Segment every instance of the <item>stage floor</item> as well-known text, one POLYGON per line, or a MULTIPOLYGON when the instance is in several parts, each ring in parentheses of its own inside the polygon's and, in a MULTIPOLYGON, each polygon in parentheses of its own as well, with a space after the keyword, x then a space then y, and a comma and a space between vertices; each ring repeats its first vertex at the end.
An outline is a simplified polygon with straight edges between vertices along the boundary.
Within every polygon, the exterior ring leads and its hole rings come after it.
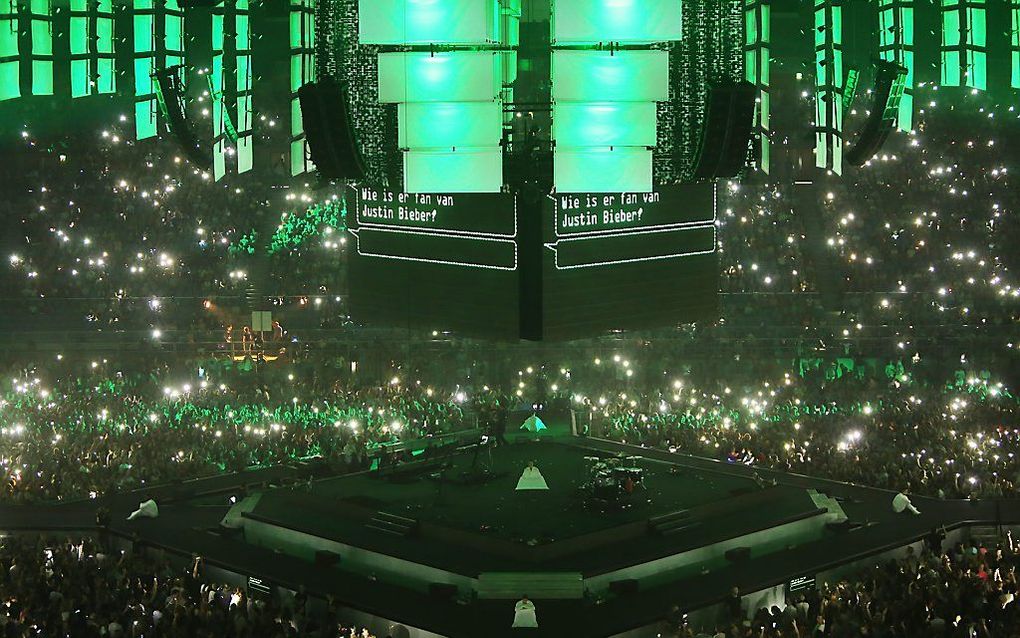
MULTIPOLYGON (((482 484, 462 481, 475 462, 471 449, 440 459, 409 464, 396 473, 371 472, 317 481, 311 487, 279 488, 264 492, 252 511, 243 515, 260 531, 256 543, 283 547, 280 537, 297 533, 469 576, 494 571, 564 570, 593 576, 683 552, 695 550, 819 514, 805 489, 777 486, 762 488, 747 474, 722 465, 717 468, 696 467, 677 457, 675 461, 642 456, 626 463, 643 469, 645 486, 622 500, 627 507, 599 507, 588 502, 578 489, 586 480, 586 456, 611 456, 577 438, 558 441, 521 442, 499 448, 479 454, 478 465, 490 466, 494 477, 482 484), (537 463, 550 488, 547 492, 515 492, 517 481, 529 461, 537 463), (404 536, 379 531, 378 518, 394 515, 413 520, 413 531, 404 536), (678 529, 662 534, 655 518, 667 515, 683 518, 678 529), (445 464, 441 479, 439 461, 445 464)), ((296 541, 288 546, 305 552, 312 545, 296 541)), ((771 544, 784 542, 777 536, 771 544)))
POLYGON ((435 468, 423 476, 412 473, 384 476, 377 472, 322 481, 314 485, 311 495, 348 502, 362 507, 529 545, 540 545, 637 521, 661 514, 700 506, 730 497, 735 492, 757 489, 751 480, 715 472, 705 472, 639 457, 634 463, 644 474, 643 486, 620 500, 620 506, 599 507, 587 505, 580 488, 587 479, 587 456, 610 456, 574 445, 543 441, 502 446, 478 454, 476 464, 473 452, 462 453, 450 458, 451 465, 440 476, 435 468), (550 487, 548 491, 515 491, 518 480, 529 461, 534 461, 550 487), (474 485, 467 481, 473 464, 491 470, 492 479, 474 485))

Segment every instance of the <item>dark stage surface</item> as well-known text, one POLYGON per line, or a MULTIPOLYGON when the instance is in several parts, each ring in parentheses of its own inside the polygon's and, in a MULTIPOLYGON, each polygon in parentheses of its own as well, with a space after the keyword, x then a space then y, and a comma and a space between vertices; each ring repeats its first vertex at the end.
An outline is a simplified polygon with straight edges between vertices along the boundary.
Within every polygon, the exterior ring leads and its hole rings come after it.
POLYGON ((345 501, 365 507, 458 529, 472 531, 527 544, 542 544, 646 519, 655 515, 704 505, 730 496, 734 490, 755 490, 755 484, 749 479, 701 471, 641 458, 632 462, 644 472, 643 487, 638 487, 615 507, 586 506, 580 487, 586 480, 587 456, 608 454, 566 444, 543 442, 514 444, 479 453, 475 466, 491 469, 492 479, 482 484, 469 482, 475 455, 469 451, 453 457, 449 468, 442 472, 442 481, 437 469, 420 478, 411 472, 383 477, 376 472, 318 482, 312 491, 314 496, 345 501), (515 491, 518 479, 529 461, 534 461, 549 485, 549 491, 515 491))
POLYGON ((476 455, 471 448, 447 458, 412 462, 397 472, 370 472, 316 482, 310 490, 288 488, 266 491, 245 519, 474 577, 481 572, 538 569, 566 570, 592 575, 682 552, 817 515, 819 511, 805 490, 778 486, 761 487, 748 475, 688 465, 679 456, 675 462, 641 456, 623 462, 644 471, 643 487, 609 505, 587 499, 580 488, 587 478, 587 456, 613 457, 612 453, 586 446, 583 438, 558 441, 525 442, 501 447, 476 455), (527 462, 535 461, 549 485, 549 491, 518 492, 514 489, 527 462), (410 522, 411 532, 402 535, 380 532, 379 520, 392 514, 410 522), (658 533, 652 521, 664 516, 679 519, 669 534, 658 533), (472 466, 491 468, 492 478, 484 482, 472 482, 472 466))

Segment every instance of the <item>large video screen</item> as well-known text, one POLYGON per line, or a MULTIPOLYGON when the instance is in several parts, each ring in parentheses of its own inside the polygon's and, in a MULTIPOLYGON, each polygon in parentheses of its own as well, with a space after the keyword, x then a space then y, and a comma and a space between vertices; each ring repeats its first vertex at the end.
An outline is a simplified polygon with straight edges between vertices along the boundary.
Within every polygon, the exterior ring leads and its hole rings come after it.
POLYGON ((519 339, 519 286, 518 215, 516 198, 508 193, 443 195, 400 193, 364 186, 347 190, 348 223, 356 248, 350 262, 352 315, 356 321, 373 325, 444 331, 503 339, 519 339))
POLYGON ((544 216, 542 273, 543 336, 547 339, 570 339, 617 330, 664 327, 716 318, 718 311, 718 265, 716 227, 716 195, 713 183, 658 186, 651 193, 554 194, 549 200, 544 216))
POLYGON ((658 186, 650 193, 560 193, 525 197, 507 193, 442 195, 398 193, 370 187, 351 188, 348 193, 348 226, 356 247, 351 256, 352 315, 357 322, 511 339, 570 340, 621 330, 664 327, 716 318, 718 311, 718 272, 716 226, 716 194, 713 184, 658 186))

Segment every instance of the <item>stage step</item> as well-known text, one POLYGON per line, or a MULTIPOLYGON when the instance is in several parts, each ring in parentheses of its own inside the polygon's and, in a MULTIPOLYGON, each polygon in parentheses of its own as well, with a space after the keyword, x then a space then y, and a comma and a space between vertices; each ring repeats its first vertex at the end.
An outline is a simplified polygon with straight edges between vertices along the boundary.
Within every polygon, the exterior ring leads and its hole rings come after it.
POLYGON ((495 599, 518 600, 523 595, 538 599, 578 600, 584 597, 583 575, 577 572, 545 572, 531 573, 509 572, 485 572, 478 575, 477 598, 491 600, 495 599))
POLYGON ((970 543, 977 544, 983 546, 990 550, 994 549, 1002 540, 1002 536, 996 526, 974 526, 970 528, 970 543))
POLYGON ((649 531, 654 534, 666 536, 673 534, 697 524, 690 518, 691 514, 690 510, 680 510, 673 512, 649 518, 648 523, 649 531))
POLYGON ((408 536, 414 532, 418 524, 417 520, 381 511, 378 511, 365 527, 389 534, 404 537, 408 536))

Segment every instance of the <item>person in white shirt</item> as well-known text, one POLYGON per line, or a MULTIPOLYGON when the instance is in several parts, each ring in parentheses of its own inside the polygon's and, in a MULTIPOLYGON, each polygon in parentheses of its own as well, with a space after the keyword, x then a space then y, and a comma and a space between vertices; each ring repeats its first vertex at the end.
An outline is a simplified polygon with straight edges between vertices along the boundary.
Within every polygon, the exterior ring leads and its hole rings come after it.
POLYGON ((892 501, 893 510, 897 513, 903 513, 904 511, 908 511, 918 516, 921 513, 911 502, 908 496, 903 491, 895 495, 892 501))
POLYGON ((516 489, 517 491, 530 490, 548 490, 549 488, 544 478, 539 470, 534 464, 534 462, 530 462, 524 470, 518 482, 516 489))
POLYGON ((516 603, 515 608, 515 613, 512 628, 538 628, 538 623, 536 613, 536 608, 533 602, 529 600, 525 594, 521 600, 516 603))

